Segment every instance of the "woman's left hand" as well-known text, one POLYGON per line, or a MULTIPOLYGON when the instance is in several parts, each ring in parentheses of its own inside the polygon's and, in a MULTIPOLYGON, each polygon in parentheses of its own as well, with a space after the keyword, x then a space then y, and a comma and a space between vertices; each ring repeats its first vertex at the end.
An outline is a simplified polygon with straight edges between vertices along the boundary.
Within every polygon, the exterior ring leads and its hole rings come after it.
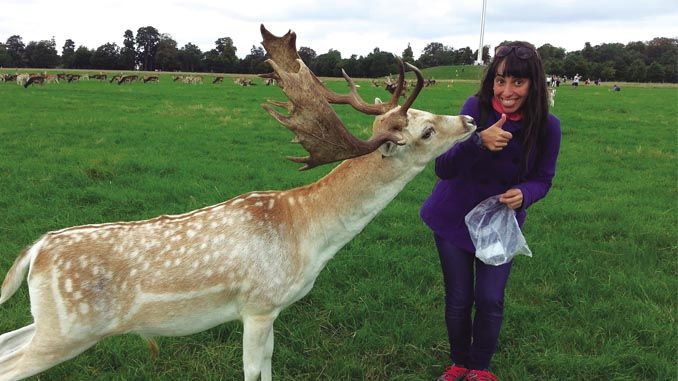
POLYGON ((504 193, 500 195, 499 202, 506 204, 509 208, 514 209, 518 209, 522 205, 523 201, 523 195, 521 190, 517 188, 513 188, 508 190, 504 193))

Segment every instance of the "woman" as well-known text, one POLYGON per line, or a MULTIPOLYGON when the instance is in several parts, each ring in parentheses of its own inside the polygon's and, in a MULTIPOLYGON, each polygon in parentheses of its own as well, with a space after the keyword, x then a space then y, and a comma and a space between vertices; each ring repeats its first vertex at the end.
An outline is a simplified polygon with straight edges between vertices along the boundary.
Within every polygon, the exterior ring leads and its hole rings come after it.
POLYGON ((421 217, 433 232, 442 267, 445 290, 445 318, 451 350, 450 356, 452 364, 438 380, 443 381, 472 380, 499 380, 488 370, 491 358, 495 351, 503 318, 504 294, 512 263, 496 266, 487 265, 475 258, 475 251, 464 220, 465 215, 479 203, 490 196, 500 194, 500 202, 515 210, 519 226, 523 225, 528 207, 545 196, 550 188, 555 171, 561 136, 559 119, 549 113, 546 82, 542 61, 534 46, 525 42, 514 42, 497 48, 477 94, 467 99, 460 113, 472 116, 478 124, 478 131, 469 140, 457 145, 436 159, 435 170, 440 180, 421 209, 421 217), (472 316, 473 305, 476 313, 472 316))

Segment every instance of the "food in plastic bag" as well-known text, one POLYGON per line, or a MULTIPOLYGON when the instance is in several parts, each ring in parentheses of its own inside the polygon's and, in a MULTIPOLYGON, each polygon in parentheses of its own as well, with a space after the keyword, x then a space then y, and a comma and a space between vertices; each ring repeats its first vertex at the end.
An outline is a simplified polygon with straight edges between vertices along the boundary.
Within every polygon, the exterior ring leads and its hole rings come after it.
POLYGON ((476 249, 476 257, 487 264, 497 266, 510 262, 515 255, 521 254, 531 257, 532 254, 521 231, 515 216, 515 211, 499 201, 499 195, 495 195, 481 202, 464 217, 473 243, 476 249))

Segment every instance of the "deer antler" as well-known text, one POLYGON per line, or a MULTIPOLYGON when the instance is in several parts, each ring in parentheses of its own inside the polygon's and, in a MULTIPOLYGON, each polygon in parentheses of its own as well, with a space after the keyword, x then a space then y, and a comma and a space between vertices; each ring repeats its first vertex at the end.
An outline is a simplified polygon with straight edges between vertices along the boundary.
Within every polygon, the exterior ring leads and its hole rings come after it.
MULTIPOLYGON (((356 87, 352 80, 342 68, 342 75, 349 84, 351 90, 349 94, 338 94, 329 90, 322 84, 318 78, 313 75, 313 79, 317 84, 322 94, 329 103, 338 104, 348 104, 357 110, 370 115, 379 115, 383 114, 397 106, 399 98, 404 88, 404 70, 401 59, 397 58, 399 65, 399 76, 397 88, 391 99, 388 103, 375 104, 367 103, 358 95, 356 87)), ((260 28, 263 39, 262 44, 265 48, 271 60, 275 61, 284 70, 290 72, 295 72, 299 70, 299 66, 295 60, 301 59, 296 49, 296 33, 290 30, 282 37, 275 36, 266 29, 262 23, 260 28)), ((265 78, 275 78, 274 73, 260 75, 265 78)))
POLYGON ((357 110, 370 115, 381 115, 396 107, 399 98, 404 86, 404 66, 398 58, 400 72, 398 86, 390 102, 385 104, 368 104, 359 96, 353 80, 342 70, 343 74, 351 89, 349 94, 338 94, 327 89, 302 61, 296 50, 296 34, 290 30, 283 37, 275 37, 261 24, 262 42, 270 58, 267 62, 272 66, 274 72, 260 76, 275 79, 288 97, 288 102, 269 101, 262 106, 278 121, 296 134, 296 140, 310 153, 310 157, 289 157, 290 160, 306 164, 300 170, 308 169, 324 164, 368 154, 389 140, 397 144, 403 139, 399 133, 406 124, 406 112, 423 85, 423 78, 416 68, 412 66, 421 82, 421 86, 413 92, 388 126, 367 142, 360 140, 350 134, 329 104, 348 104, 357 110), (271 105, 286 108, 289 115, 285 116, 273 109, 271 105))

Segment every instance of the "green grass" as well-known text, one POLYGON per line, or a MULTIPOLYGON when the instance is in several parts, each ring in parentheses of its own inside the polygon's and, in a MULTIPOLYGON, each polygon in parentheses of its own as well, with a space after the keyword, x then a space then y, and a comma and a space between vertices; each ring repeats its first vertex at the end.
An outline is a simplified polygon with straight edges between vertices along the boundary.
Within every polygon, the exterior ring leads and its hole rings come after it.
MULTIPOLYGON (((531 208, 524 232, 534 256, 517 258, 508 287, 505 321, 492 369, 504 380, 675 380, 678 373, 676 350, 677 260, 676 231, 678 87, 624 87, 620 93, 611 93, 608 87, 560 86, 553 112, 562 120, 563 140, 557 176, 549 196, 531 208)), ((0 82, 0 211, 0 273, 5 274, 18 252, 45 232, 80 224, 149 218, 166 213, 178 213, 213 204, 251 190, 284 189, 308 183, 329 172, 329 166, 303 172, 283 157, 302 153, 299 147, 288 143, 292 135, 259 106, 268 98, 283 99, 279 89, 260 85, 243 89, 227 81, 222 85, 183 85, 163 77, 159 84, 121 86, 93 81, 25 88, 0 82)), ((275 324, 274 379, 281 380, 433 380, 446 366, 448 348, 443 320, 442 279, 431 234, 418 217, 418 209, 436 180, 430 165, 360 234, 329 262, 310 294, 283 312, 275 324)), ((107 338, 80 356, 40 374, 34 380, 241 380, 241 323, 231 322, 193 336, 158 339, 161 350, 157 361, 150 361, 145 343, 134 335, 107 338)), ((466 98, 476 91, 476 83, 458 81, 424 89, 414 107, 438 113, 456 113, 466 98)), ((31 322, 26 286, 0 308, 0 333, 16 329, 31 322)), ((337 108, 347 127, 363 138, 370 135, 371 119, 343 106, 337 108)), ((360 91, 366 99, 389 94, 362 81, 360 91)), ((329 86, 344 92, 344 83, 330 80, 329 86)))
POLYGON ((440 66, 423 69, 422 72, 425 78, 433 78, 439 80, 467 80, 480 81, 484 72, 484 66, 470 65, 454 65, 450 66, 440 66))

